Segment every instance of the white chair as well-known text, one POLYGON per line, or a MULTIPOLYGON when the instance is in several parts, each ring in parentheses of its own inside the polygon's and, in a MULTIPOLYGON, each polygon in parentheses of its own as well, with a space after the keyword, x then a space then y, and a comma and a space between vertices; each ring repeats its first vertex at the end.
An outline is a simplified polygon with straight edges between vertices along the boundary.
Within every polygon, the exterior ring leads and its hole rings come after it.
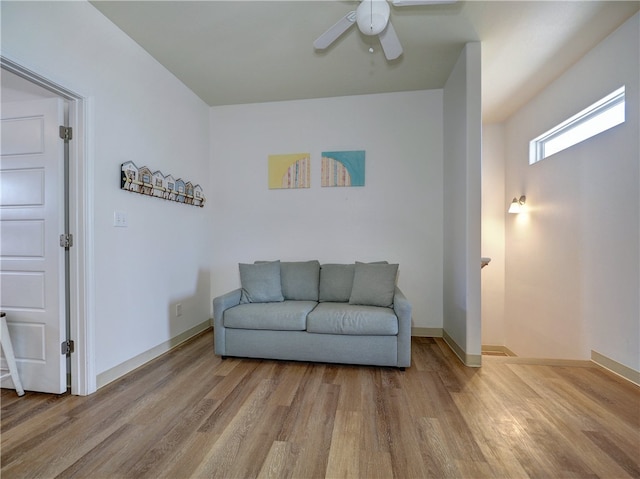
POLYGON ((18 396, 22 396, 25 394, 19 375, 15 359, 14 352, 8 328, 6 320, 6 315, 4 312, 0 312, 1 327, 0 332, 0 343, 8 365, 8 369, 1 369, 2 373, 0 376, 0 380, 10 376, 11 377, 18 396))

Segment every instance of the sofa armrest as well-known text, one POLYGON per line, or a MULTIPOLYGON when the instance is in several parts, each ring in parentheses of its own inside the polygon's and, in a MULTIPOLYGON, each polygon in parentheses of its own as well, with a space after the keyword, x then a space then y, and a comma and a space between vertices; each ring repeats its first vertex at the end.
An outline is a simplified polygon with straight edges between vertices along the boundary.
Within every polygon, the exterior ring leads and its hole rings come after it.
POLYGON ((224 311, 240 303, 241 293, 241 289, 239 288, 229 292, 213 299, 214 332, 214 352, 219 355, 225 356, 225 330, 223 322, 224 311))
POLYGON ((412 305, 397 286, 395 290, 393 308, 398 320, 398 367, 410 367, 411 363, 411 331, 412 305))

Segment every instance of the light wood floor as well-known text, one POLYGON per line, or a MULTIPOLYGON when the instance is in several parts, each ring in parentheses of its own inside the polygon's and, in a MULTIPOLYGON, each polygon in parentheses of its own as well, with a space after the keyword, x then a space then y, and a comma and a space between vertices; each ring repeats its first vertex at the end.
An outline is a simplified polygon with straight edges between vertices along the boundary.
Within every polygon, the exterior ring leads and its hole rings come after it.
POLYGON ((483 368, 473 369, 462 366, 441 339, 417 338, 413 339, 412 366, 404 372, 386 368, 232 359, 222 360, 213 354, 210 331, 87 397, 30 393, 19 399, 12 390, 2 390, 1 445, 1 478, 178 478, 201 477, 242 478, 264 477, 455 478, 640 478, 640 388, 586 362, 583 367, 551 366, 515 358, 483 357, 483 368))

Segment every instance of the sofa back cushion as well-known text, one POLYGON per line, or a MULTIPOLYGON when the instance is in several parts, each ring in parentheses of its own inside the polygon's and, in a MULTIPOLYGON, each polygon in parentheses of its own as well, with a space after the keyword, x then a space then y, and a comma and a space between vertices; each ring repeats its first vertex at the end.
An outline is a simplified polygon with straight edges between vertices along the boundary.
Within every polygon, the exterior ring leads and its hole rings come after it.
POLYGON ((240 302, 243 303, 270 302, 280 302, 284 300, 282 293, 280 267, 280 261, 246 264, 240 263, 239 268, 242 291, 240 302))
POLYGON ((320 269, 319 302, 348 302, 350 298, 353 283, 355 268, 355 264, 323 264, 320 269))
POLYGON ((318 301, 320 274, 320 263, 316 260, 302 262, 280 262, 280 277, 282 289, 282 294, 285 300, 312 301, 318 301))

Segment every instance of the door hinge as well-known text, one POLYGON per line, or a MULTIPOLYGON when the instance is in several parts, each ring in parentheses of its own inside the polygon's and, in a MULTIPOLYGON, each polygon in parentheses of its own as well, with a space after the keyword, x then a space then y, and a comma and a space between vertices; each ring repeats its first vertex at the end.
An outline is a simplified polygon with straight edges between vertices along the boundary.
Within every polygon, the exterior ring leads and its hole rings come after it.
POLYGON ((73 246, 73 235, 69 233, 70 234, 61 234, 60 237, 60 247, 67 248, 69 248, 73 246))
POLYGON ((64 140, 66 142, 70 141, 72 138, 72 128, 70 127, 60 126, 59 128, 59 132, 60 138, 64 140))
POLYGON ((72 340, 66 340, 61 343, 61 354, 64 355, 69 355, 74 352, 75 346, 74 341, 72 340))

